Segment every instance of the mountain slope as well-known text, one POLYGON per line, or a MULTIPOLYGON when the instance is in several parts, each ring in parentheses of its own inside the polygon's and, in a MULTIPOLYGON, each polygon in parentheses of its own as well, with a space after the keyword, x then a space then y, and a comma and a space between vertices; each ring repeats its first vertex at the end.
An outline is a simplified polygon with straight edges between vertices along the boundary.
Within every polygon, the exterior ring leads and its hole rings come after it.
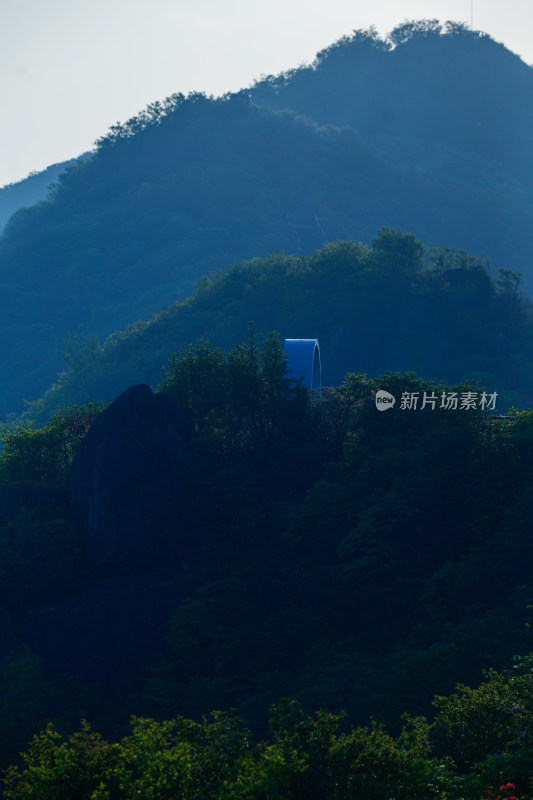
POLYGON ((320 124, 348 125, 362 135, 385 141, 390 147, 395 141, 402 149, 421 145, 442 146, 487 159, 505 166, 517 178, 531 177, 533 169, 531 138, 533 131, 533 69, 489 36, 449 23, 446 32, 430 21, 400 25, 385 42, 371 31, 357 31, 320 52, 312 65, 256 82, 250 92, 254 101, 275 108, 290 108, 303 114, 308 114, 320 124))
POLYGON ((450 382, 478 379, 488 390, 499 392, 499 410, 531 405, 533 396, 533 315, 530 302, 516 291, 518 276, 511 271, 492 278, 482 263, 465 253, 433 248, 424 249, 415 236, 384 228, 369 246, 343 242, 327 245, 311 257, 277 256, 237 263, 232 268, 204 278, 191 298, 109 337, 102 348, 93 337, 79 344, 71 340, 67 354, 69 369, 43 398, 29 407, 28 414, 43 424, 56 408, 92 400, 108 402, 133 383, 156 383, 169 356, 204 336, 224 351, 245 334, 251 320, 258 333, 276 329, 286 338, 318 337, 322 350, 322 379, 327 386, 341 382, 347 371, 374 375, 387 370, 411 370, 428 378, 450 382))
POLYGON ((91 160, 66 171, 49 201, 14 215, 0 240, 0 334, 5 344, 2 355, 0 414, 20 409, 22 398, 36 399, 50 384, 64 364, 60 355, 65 334, 107 336, 136 319, 145 318, 189 294, 201 276, 239 260, 281 251, 307 255, 324 243, 342 238, 369 242, 381 226, 413 231, 424 241, 492 257, 494 275, 500 267, 520 270, 528 286, 530 248, 529 225, 533 209, 529 159, 515 131, 519 121, 522 137, 531 140, 531 106, 533 71, 490 39, 454 29, 446 35, 421 31, 397 37, 396 48, 369 35, 341 41, 319 57, 318 66, 265 82, 245 92, 216 100, 199 95, 176 95, 109 131, 91 160), (465 82, 457 89, 457 70, 461 67, 465 82), (298 110, 281 111, 290 104, 298 110))
MULTIPOLYGON (((32 206, 41 201, 45 200, 52 185, 56 183, 60 174, 67 168, 73 165, 77 159, 71 160, 52 165, 42 171, 32 173, 24 179, 0 188, 0 234, 2 233, 10 217, 19 209, 32 206)), ((87 158, 89 154, 83 154, 79 159, 87 158)))

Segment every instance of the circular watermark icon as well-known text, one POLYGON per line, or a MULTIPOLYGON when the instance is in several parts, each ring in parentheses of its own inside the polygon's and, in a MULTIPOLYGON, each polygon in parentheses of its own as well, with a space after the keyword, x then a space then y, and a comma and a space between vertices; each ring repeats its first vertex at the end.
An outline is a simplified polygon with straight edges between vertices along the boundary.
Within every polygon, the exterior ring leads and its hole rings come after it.
POLYGON ((395 397, 387 391, 383 390, 377 390, 375 400, 376 408, 381 411, 387 410, 393 407, 396 401, 395 397))

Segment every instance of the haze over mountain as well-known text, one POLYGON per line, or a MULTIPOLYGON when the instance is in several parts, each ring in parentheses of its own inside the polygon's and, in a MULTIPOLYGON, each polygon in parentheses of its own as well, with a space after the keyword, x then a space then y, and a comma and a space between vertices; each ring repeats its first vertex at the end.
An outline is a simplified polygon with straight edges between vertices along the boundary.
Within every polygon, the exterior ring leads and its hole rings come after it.
POLYGON ((275 108, 289 108, 312 117, 320 124, 348 125, 362 136, 385 141, 390 148, 395 141, 403 156, 410 152, 436 161, 441 146, 491 161, 506 168, 517 178, 530 178, 533 171, 533 151, 531 146, 533 69, 488 35, 474 32, 459 24, 447 23, 445 36, 438 21, 405 22, 394 30, 385 42, 373 30, 354 32, 318 54, 313 64, 276 77, 270 76, 256 83, 252 92, 253 101, 275 108), (429 143, 433 145, 433 152, 428 152, 429 143))
MULTIPOLYGON (((51 188, 63 171, 74 164, 77 159, 70 160, 52 165, 43 171, 30 173, 27 177, 15 183, 8 184, 0 188, 0 235, 11 216, 20 209, 31 206, 46 199, 51 188)), ((89 154, 83 154, 80 159, 86 158, 89 154)))
POLYGON ((19 409, 22 398, 36 399, 50 384, 64 364, 60 355, 65 334, 105 336, 188 295, 201 276, 239 260, 281 251, 301 255, 340 238, 370 242, 384 226, 412 232, 426 243, 467 250, 477 257, 488 255, 494 275, 500 267, 522 272, 526 286, 531 284, 529 223, 532 213, 533 70, 489 37, 450 23, 444 31, 427 21, 399 26, 385 42, 371 32, 357 32, 321 52, 314 65, 260 81, 246 91, 214 100, 201 95, 174 96, 152 106, 100 139, 95 157, 64 172, 49 201, 14 214, 0 240, 0 331, 4 340, 1 413, 19 409))
POLYGON ((489 390, 498 392, 498 410, 529 407, 533 402, 533 307, 531 301, 517 291, 518 273, 502 270, 495 280, 483 264, 465 252, 423 247, 414 235, 383 228, 369 246, 342 241, 326 245, 311 256, 272 255, 264 259, 255 258, 202 279, 194 295, 158 314, 148 323, 140 322, 110 336, 102 347, 93 336, 80 343, 69 339, 64 352, 69 368, 39 401, 29 405, 26 414, 38 424, 45 424, 55 409, 92 401, 110 402, 129 386, 143 382, 157 384, 170 355, 188 342, 195 342, 207 333, 210 341, 226 351, 246 332, 252 319, 257 337, 273 328, 284 337, 307 337, 311 331, 321 342, 323 384, 339 385, 347 372, 377 374, 391 370, 412 371, 436 381, 455 382, 478 380, 489 390))

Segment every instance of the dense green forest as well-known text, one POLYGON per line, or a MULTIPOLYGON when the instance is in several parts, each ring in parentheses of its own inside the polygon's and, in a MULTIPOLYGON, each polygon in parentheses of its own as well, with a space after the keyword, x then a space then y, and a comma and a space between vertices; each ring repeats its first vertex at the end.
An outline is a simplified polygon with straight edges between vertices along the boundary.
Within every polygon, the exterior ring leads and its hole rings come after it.
POLYGON ((501 409, 530 407, 533 396, 533 315, 530 301, 519 290, 520 274, 510 270, 489 271, 490 265, 462 251, 424 246, 414 235, 383 228, 369 246, 346 241, 328 245, 309 256, 273 255, 264 259, 254 258, 203 278, 193 296, 144 322, 140 321, 110 336, 101 347, 95 337, 67 341, 64 353, 69 368, 41 400, 30 405, 26 414, 43 425, 56 408, 91 401, 109 402, 130 385, 142 382, 157 384, 167 354, 207 334, 211 343, 227 351, 241 338, 251 319, 259 330, 277 329, 286 338, 317 336, 321 344, 324 384, 339 385, 348 371, 377 375, 388 370, 413 371, 427 378, 450 383, 478 379, 490 390, 499 392, 501 409))
MULTIPOLYGON (((43 428, 24 427, 4 432, 0 469, 3 514, 0 574, 3 600, 0 735, 6 767, 49 720, 62 735, 72 735, 85 717, 112 742, 130 736, 120 745, 108 745, 86 729, 58 751, 53 731, 36 742, 22 779, 11 773, 8 797, 31 796, 25 782, 37 781, 42 795, 69 770, 82 770, 95 797, 119 797, 153 779, 153 797, 174 797, 176 780, 183 780, 182 797, 194 796, 203 757, 193 749, 214 731, 209 753, 228 764, 228 797, 304 797, 306 782, 333 760, 322 780, 333 780, 338 767, 338 797, 344 797, 359 782, 376 798, 389 781, 399 796, 478 797, 481 786, 497 791, 501 781, 515 783, 525 792, 530 753, 521 736, 529 731, 531 665, 527 659, 518 669, 520 692, 508 687, 509 677, 492 676, 478 694, 463 690, 440 706, 432 728, 419 721, 401 735, 401 713, 432 718, 432 697, 450 693, 457 682, 478 684, 485 668, 512 670, 513 656, 526 656, 531 647, 532 412, 523 410, 501 420, 483 408, 397 407, 383 414, 376 409, 375 392, 469 395, 472 385, 445 386, 397 372, 371 378, 350 373, 341 384, 313 396, 289 379, 279 337, 271 334, 258 343, 252 330, 247 341, 225 353, 203 341, 171 357, 158 388, 189 416, 186 438, 193 458, 157 531, 146 532, 142 557, 91 561, 87 536, 69 511, 67 481, 72 462, 116 403, 103 410, 95 405, 57 412, 43 428), (202 724, 185 721, 235 707, 260 740, 268 737, 267 710, 283 696, 298 702, 283 711, 273 746, 247 744, 228 755, 238 722, 224 714, 202 724), (379 719, 397 740, 379 728, 334 735, 333 718, 303 719, 319 707, 347 714, 346 725, 367 726, 379 719), (169 723, 141 722, 128 734, 129 716, 174 720, 178 712, 181 720, 169 723), (83 767, 87 747, 94 756, 94 774, 83 767), (217 755, 221 724, 226 736, 217 755), (377 762, 368 778, 367 758, 377 762)), ((133 489, 125 503, 136 502, 133 489)))
MULTIPOLYGON (((452 22, 443 25, 437 20, 419 20, 400 24, 386 39, 381 38, 374 29, 353 32, 319 53, 312 64, 257 80, 250 93, 255 102, 276 109, 291 108, 322 125, 330 123, 351 128, 364 137, 375 137, 403 158, 409 154, 422 175, 439 156, 444 160, 453 153, 467 155, 473 174, 480 160, 488 159, 493 169, 504 166, 515 178, 532 177, 533 165, 529 132, 533 124, 533 109, 529 97, 532 75, 531 67, 486 34, 470 30, 467 26, 452 22)), ((467 224, 476 218, 475 210, 471 209, 467 224)))
MULTIPOLYGON (((76 158, 71 160, 49 166, 43 171, 30 173, 25 179, 0 187, 0 234, 11 216, 18 210, 32 206, 46 199, 53 184, 56 184, 61 173, 77 162, 76 158)), ((90 155, 86 153, 79 157, 79 161, 86 158, 90 155)))
POLYGON ((532 287, 529 231, 533 202, 531 68, 486 35, 429 20, 403 24, 382 40, 373 29, 355 32, 318 54, 314 62, 220 98, 175 94, 101 136, 94 154, 63 171, 47 200, 14 214, 0 237, 0 333, 3 338, 0 455, 0 764, 7 800, 131 800, 132 796, 164 800, 349 800, 532 800, 533 546, 533 305, 522 289, 532 287), (309 392, 292 374, 282 349, 283 338, 318 337, 323 366, 321 391, 309 392), (377 392, 392 393, 397 403, 384 412, 377 408, 377 392))
POLYGON ((181 717, 159 723, 149 718, 132 718, 131 732, 118 743, 108 743, 86 723, 66 741, 51 726, 34 738, 25 756, 23 769, 12 768, 7 772, 5 797, 9 800, 41 799, 76 800, 125 800, 138 795, 159 800, 349 800, 354 798, 404 800, 522 800, 531 797, 531 771, 533 764, 531 741, 531 660, 523 660, 505 674, 489 671, 484 682, 474 690, 461 685, 451 697, 435 697, 436 715, 431 725, 422 717, 405 717, 401 733, 393 739, 379 723, 339 732, 342 716, 322 710, 313 717, 304 715, 298 702, 284 699, 270 709, 271 742, 254 742, 250 731, 234 712, 214 712, 199 723, 181 717))
MULTIPOLYGON (((176 93, 102 135, 93 156, 63 173, 48 200, 13 215, 0 239, 0 334, 4 343, 1 370, 0 415, 21 410, 22 397, 33 401, 45 392, 65 365, 61 355, 67 334, 76 341, 92 335, 103 343, 108 336, 189 296, 199 278, 235 262, 277 253, 308 257, 320 246, 343 239, 370 244, 379 229, 386 227, 413 232, 424 242, 489 257, 494 276, 500 268, 521 272, 526 288, 531 286, 529 227, 533 208, 530 143, 533 134, 532 69, 489 37, 452 24, 443 27, 429 21, 399 27, 383 40, 371 31, 355 32, 319 54, 311 66, 260 80, 246 90, 218 98, 176 93)), ((373 363, 367 370, 376 375, 383 367, 373 363)), ((406 368, 399 357, 390 369, 406 368)), ((353 367, 344 363, 338 370, 342 374, 353 367)), ((232 331, 233 343, 243 333, 232 331)), ((153 382, 150 371, 142 380, 153 382)))

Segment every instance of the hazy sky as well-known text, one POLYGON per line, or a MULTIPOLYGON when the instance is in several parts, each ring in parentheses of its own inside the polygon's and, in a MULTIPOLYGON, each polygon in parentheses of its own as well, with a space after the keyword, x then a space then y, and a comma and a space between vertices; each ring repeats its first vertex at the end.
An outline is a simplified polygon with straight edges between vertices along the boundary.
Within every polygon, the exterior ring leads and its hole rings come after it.
POLYGON ((271 74, 312 61, 316 52, 356 29, 374 26, 384 35, 405 19, 434 18, 470 22, 473 7, 473 28, 485 31, 533 65, 533 0, 315 0, 172 0, 0 0, 0 186, 25 177, 29 172, 83 153, 116 121, 125 121, 151 102, 176 92, 203 91, 217 95, 243 88, 262 74, 271 74))

